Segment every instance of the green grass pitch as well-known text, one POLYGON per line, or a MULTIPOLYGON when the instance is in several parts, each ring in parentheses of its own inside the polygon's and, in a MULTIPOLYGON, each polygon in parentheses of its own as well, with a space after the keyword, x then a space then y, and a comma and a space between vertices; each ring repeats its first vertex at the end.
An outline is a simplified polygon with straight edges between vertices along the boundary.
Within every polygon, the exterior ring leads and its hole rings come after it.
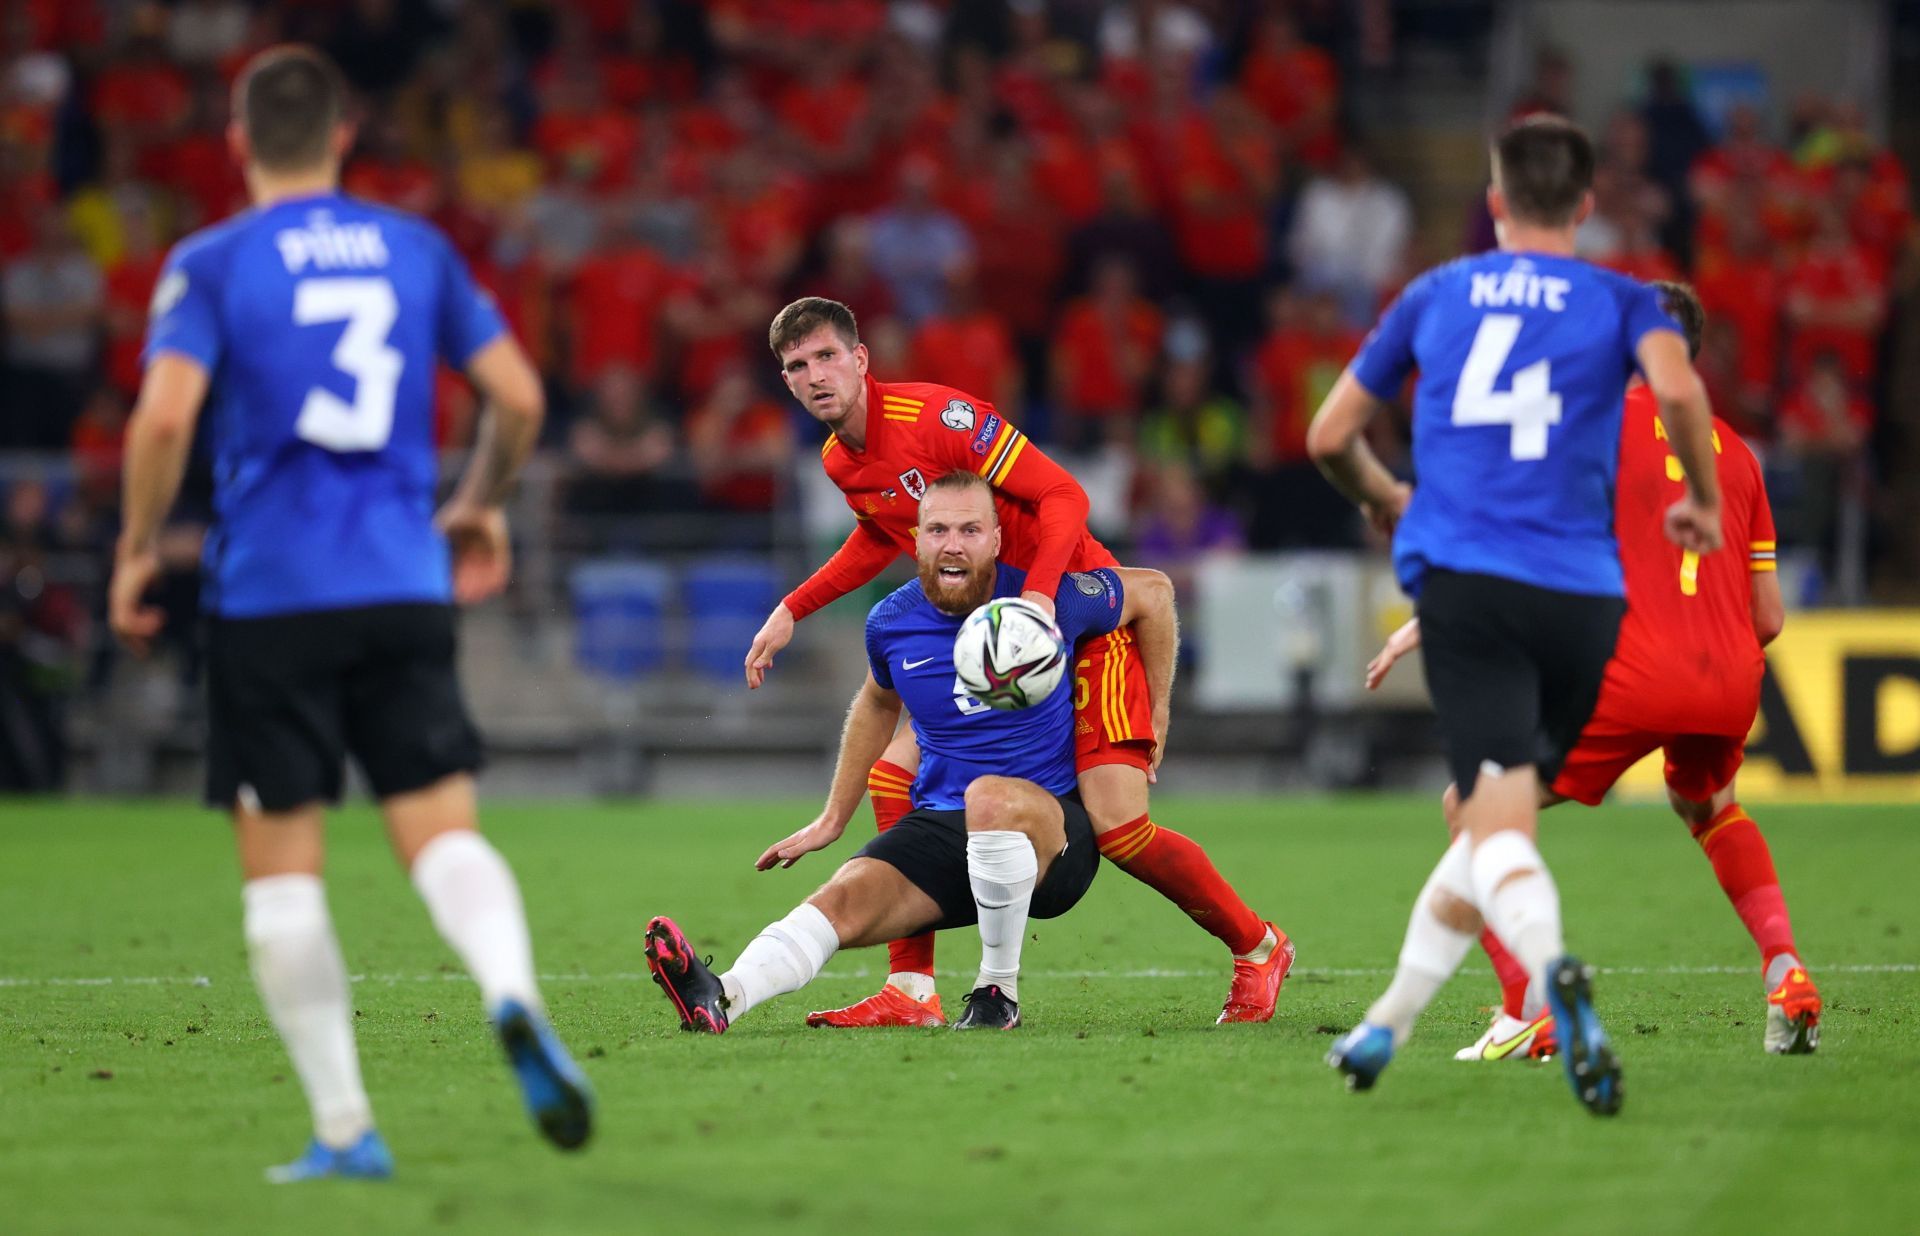
MULTIPOLYGON (((1625 1062, 1628 1100, 1618 1120, 1589 1118, 1554 1065, 1461 1065, 1449 1057, 1480 1030, 1492 980, 1476 955, 1372 1094, 1347 1095, 1321 1056, 1385 983, 1412 897, 1442 845, 1435 802, 1408 798, 1165 800, 1155 816, 1202 839, 1226 874, 1297 939, 1301 957, 1271 1025, 1214 1028, 1227 977, 1223 949, 1148 890, 1108 866, 1076 913, 1031 929, 1021 1031, 1010 1035, 806 1030, 801 1014, 867 994, 885 963, 879 950, 839 955, 813 989, 756 1010, 722 1039, 685 1035, 645 974, 637 942, 648 915, 670 912, 721 962, 813 888, 856 838, 787 872, 754 873, 753 856, 812 815, 810 804, 498 805, 486 824, 522 878, 553 1018, 593 1078, 600 1102, 597 1140, 577 1157, 552 1152, 531 1130, 465 981, 360 806, 335 818, 329 887, 355 990, 366 1080, 400 1171, 392 1183, 268 1187, 260 1168, 295 1155, 308 1134, 300 1092, 246 977, 234 860, 220 819, 186 805, 11 802, 0 816, 0 1231, 31 1232, 1215 1231, 1914 1231, 1920 1209, 1920 895, 1920 821, 1909 808, 1759 809, 1828 1012, 1820 1054, 1788 1060, 1761 1053, 1762 997, 1752 948, 1683 828, 1661 807, 1563 808, 1549 815, 1544 848, 1562 888, 1570 942, 1602 971, 1596 995, 1625 1062)), ((966 932, 941 939, 942 993, 956 1011, 979 950, 966 932)))

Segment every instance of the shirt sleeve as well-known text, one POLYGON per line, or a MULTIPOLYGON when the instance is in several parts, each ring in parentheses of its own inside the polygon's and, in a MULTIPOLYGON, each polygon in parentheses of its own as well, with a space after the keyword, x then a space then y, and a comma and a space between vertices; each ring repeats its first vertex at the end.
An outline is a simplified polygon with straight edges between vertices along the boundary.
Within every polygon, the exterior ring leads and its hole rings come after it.
POLYGON ((479 351, 506 332, 506 324, 493 298, 476 284, 466 263, 443 237, 435 235, 442 269, 440 314, 437 343, 439 354, 451 366, 463 370, 479 351))
POLYGON ((786 596, 783 601, 797 622, 876 578, 898 554, 896 547, 869 519, 859 518, 843 545, 805 581, 786 596))
POLYGON ((1085 535, 1090 502, 1081 483, 1012 425, 1006 422, 988 405, 983 405, 977 425, 963 441, 960 434, 948 435, 962 442, 955 464, 970 467, 997 489, 1034 506, 1039 538, 1027 570, 1026 589, 1052 595, 1060 586, 1061 578, 1085 535))
POLYGON ((1124 605, 1124 589, 1117 574, 1109 568, 1097 568, 1089 571, 1068 573, 1061 581, 1056 592, 1056 623, 1070 646, 1087 637, 1108 633, 1117 627, 1124 605))
POLYGON ((1624 307, 1625 338, 1630 351, 1636 352, 1641 341, 1646 335, 1659 330, 1670 331, 1684 339, 1685 332, 1675 318, 1665 310, 1661 303, 1658 290, 1651 285, 1634 283, 1626 295, 1624 307))
POLYGON ((150 301, 147 336, 142 355, 143 364, 150 364, 158 352, 169 351, 188 357, 210 372, 216 369, 223 353, 216 290, 201 261, 189 261, 189 255, 176 248, 165 261, 150 301))
POLYGON ((881 621, 881 612, 887 606, 884 601, 869 613, 865 629, 865 643, 870 671, 876 683, 888 690, 895 689, 889 666, 884 631, 881 621))
POLYGON ((1386 311, 1362 344, 1350 367, 1357 381, 1379 400, 1388 401, 1397 397, 1408 375, 1415 368, 1414 337, 1421 312, 1430 294, 1431 278, 1424 276, 1407 286, 1386 311))
POLYGON ((1748 534, 1750 571, 1757 573, 1777 570, 1777 532, 1764 480, 1764 474, 1755 455, 1742 444, 1741 448, 1747 455, 1746 465, 1750 472, 1754 498, 1748 534))

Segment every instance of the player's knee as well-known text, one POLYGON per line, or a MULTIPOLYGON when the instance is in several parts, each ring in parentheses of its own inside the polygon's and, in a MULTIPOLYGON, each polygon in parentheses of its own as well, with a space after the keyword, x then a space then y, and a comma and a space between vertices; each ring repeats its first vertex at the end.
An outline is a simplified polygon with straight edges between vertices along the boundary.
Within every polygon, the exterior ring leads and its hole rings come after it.
POLYGON ((1697 802, 1684 797, 1671 787, 1667 787, 1667 795, 1670 805, 1679 817, 1692 828, 1706 824, 1714 813, 1714 805, 1711 799, 1697 802))
POLYGON ((830 922, 842 941, 863 938, 873 925, 877 910, 870 900, 861 898, 853 881, 838 874, 806 900, 830 922))
POLYGON ((988 776, 975 779, 967 788, 964 798, 967 831, 989 831, 996 830, 1029 831, 1030 824, 1022 807, 1022 796, 1017 792, 1019 783, 1011 778, 988 776))

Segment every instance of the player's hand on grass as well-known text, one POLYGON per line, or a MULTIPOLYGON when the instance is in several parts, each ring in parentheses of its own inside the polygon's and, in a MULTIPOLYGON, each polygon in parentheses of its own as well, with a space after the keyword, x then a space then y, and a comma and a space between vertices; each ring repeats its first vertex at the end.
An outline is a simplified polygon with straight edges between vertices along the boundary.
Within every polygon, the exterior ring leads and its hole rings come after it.
POLYGON ((436 522, 448 540, 452 559, 454 600, 461 605, 473 604, 503 591, 511 575, 511 545, 504 511, 496 507, 486 507, 455 501, 442 508, 436 522))
POLYGON ((160 573, 160 559, 157 549, 150 547, 136 552, 123 547, 117 552, 109 588, 109 623, 116 636, 134 653, 143 657, 149 652, 151 643, 164 626, 164 613, 160 608, 143 603, 145 595, 160 573))
POLYGON ((1021 593, 1021 599, 1030 602, 1043 610, 1050 620, 1056 619, 1056 607, 1054 598, 1046 594, 1030 590, 1021 593))
POLYGON ((770 847, 760 856, 755 865, 757 870, 767 870, 775 866, 790 867, 806 854, 827 847, 837 840, 844 832, 844 822, 834 822, 823 813, 808 825, 770 847))
POLYGON ((1376 690, 1395 663, 1421 644, 1419 621, 1415 618, 1410 620, 1392 634, 1381 650, 1366 666, 1365 685, 1368 691, 1376 690))
POLYGON ((1723 536, 1720 506, 1716 503, 1710 506, 1699 502, 1690 495, 1679 499, 1667 510, 1663 526, 1668 539, 1685 550, 1703 554, 1716 551, 1721 547, 1723 536))
POLYGON ((747 682, 750 689, 755 689, 764 683, 767 670, 772 667, 775 655, 791 642, 795 622, 791 612, 783 602, 776 606, 754 638, 744 662, 747 682))

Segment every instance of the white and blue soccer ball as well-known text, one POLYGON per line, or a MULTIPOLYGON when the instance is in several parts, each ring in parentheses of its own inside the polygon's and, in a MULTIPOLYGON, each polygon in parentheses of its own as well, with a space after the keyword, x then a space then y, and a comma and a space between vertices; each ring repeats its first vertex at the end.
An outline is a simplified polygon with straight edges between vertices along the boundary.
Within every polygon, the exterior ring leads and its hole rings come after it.
POLYGON ((1040 607, 1020 598, 996 598, 974 610, 963 623, 955 641, 954 658, 960 685, 975 699, 995 709, 1016 710, 1033 706, 1045 700, 1061 683, 1067 664, 1069 652, 1059 628, 1040 607))

